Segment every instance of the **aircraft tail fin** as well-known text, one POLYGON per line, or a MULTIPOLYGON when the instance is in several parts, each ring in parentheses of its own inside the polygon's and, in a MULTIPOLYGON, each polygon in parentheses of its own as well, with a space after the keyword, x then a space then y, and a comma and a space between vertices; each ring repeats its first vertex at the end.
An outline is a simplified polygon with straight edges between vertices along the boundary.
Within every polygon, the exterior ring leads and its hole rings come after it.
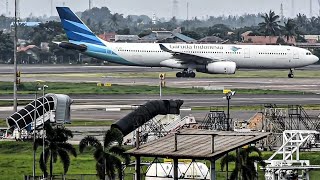
POLYGON ((80 19, 80 18, 67 7, 57 7, 57 10, 61 20, 62 25, 66 33, 69 40, 70 41, 89 43, 104 46, 106 45, 95 35, 93 33, 80 19))

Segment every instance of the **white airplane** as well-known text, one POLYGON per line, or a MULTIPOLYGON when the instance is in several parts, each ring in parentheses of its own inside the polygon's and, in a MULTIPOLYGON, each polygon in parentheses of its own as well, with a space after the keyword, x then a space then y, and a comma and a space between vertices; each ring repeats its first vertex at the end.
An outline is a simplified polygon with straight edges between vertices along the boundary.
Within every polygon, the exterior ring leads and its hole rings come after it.
POLYGON ((269 45, 236 45, 214 44, 181 44, 137 43, 113 43, 107 42, 99 38, 67 7, 57 7, 61 22, 69 40, 68 42, 55 42, 62 48, 77 50, 86 55, 110 62, 126 65, 134 66, 157 67, 165 67, 183 69, 183 71, 176 74, 177 77, 188 77, 195 78, 194 70, 204 73, 215 74, 234 74, 237 69, 289 69, 288 78, 294 78, 293 69, 295 68, 302 67, 313 64, 320 59, 308 50, 291 46, 269 45))

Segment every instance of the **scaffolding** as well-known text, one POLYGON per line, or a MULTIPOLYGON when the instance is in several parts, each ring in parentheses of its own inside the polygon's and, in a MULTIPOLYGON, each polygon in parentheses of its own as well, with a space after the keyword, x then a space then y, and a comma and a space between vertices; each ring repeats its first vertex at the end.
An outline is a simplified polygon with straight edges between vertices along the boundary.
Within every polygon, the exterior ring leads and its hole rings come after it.
POLYGON ((228 119, 226 115, 225 111, 219 110, 210 110, 210 112, 206 115, 204 120, 200 126, 199 127, 200 129, 215 130, 226 131, 227 129, 228 123, 228 119))
POLYGON ((310 160, 300 160, 300 149, 309 144, 313 143, 313 137, 319 133, 318 131, 310 130, 287 130, 283 132, 282 139, 283 137, 282 143, 283 142, 279 149, 266 161, 267 165, 265 169, 265 180, 282 180, 291 179, 308 180, 310 179, 309 172, 314 169, 320 169, 320 165, 310 165, 310 160), (278 160, 275 159, 276 155, 282 155, 282 159, 278 160))
MULTIPOLYGON (((264 106, 262 126, 261 130, 273 133, 265 140, 264 145, 272 149, 281 146, 283 140, 282 136, 284 131, 289 130, 319 130, 319 124, 318 119, 312 119, 307 113, 301 105, 278 106, 274 104, 268 104, 264 106)), ((319 139, 318 136, 314 136, 314 139, 317 140, 319 139)))
MULTIPOLYGON (((158 139, 167 135, 170 133, 172 133, 184 128, 195 128, 197 127, 197 123, 194 117, 192 116, 186 116, 182 119, 180 115, 158 115, 147 122, 140 126, 134 131, 124 138, 127 145, 135 145, 138 131, 139 131, 139 143, 142 144, 158 139)), ((143 117, 135 116, 137 120, 136 122, 143 117)), ((134 126, 138 126, 138 122, 137 124, 134 126)))

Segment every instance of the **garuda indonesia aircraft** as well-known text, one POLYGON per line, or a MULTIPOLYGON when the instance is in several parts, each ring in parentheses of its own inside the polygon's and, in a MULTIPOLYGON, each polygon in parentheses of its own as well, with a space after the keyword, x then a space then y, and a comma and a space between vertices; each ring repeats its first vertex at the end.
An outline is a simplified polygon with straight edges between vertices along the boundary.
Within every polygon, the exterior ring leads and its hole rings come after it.
POLYGON ((58 45, 63 48, 77 50, 88 56, 115 63, 133 66, 158 67, 165 67, 181 69, 184 71, 176 73, 176 77, 195 77, 194 70, 204 73, 215 74, 234 74, 237 69, 245 68, 246 69, 289 69, 288 77, 293 78, 293 68, 306 66, 317 62, 319 58, 306 49, 291 46, 269 45, 236 45, 214 44, 176 44, 142 43, 113 43, 107 42, 97 37, 68 7, 57 7, 61 22, 69 40, 68 42, 57 42, 58 45))

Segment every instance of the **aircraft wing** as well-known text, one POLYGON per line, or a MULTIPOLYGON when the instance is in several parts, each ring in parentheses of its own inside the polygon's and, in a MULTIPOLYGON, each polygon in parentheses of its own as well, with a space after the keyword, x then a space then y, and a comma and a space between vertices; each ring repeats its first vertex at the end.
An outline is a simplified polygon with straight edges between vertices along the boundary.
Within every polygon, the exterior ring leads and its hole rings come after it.
POLYGON ((196 55, 188 53, 181 52, 177 52, 169 49, 162 44, 159 44, 161 50, 168 52, 172 54, 173 58, 178 60, 183 64, 193 63, 205 65, 212 62, 221 61, 226 59, 216 58, 210 58, 203 56, 196 55))

